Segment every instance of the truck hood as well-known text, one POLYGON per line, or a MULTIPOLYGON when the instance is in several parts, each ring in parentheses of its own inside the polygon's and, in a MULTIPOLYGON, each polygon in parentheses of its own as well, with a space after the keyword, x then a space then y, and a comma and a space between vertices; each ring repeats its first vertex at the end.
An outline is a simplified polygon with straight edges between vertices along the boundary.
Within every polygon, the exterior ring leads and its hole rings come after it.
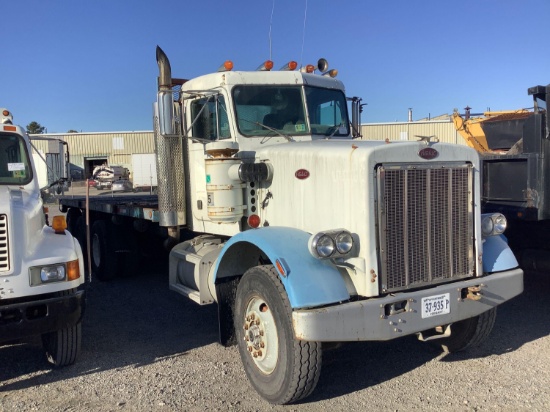
POLYGON ((292 226, 312 233, 322 230, 344 228, 359 233, 366 233, 368 222, 373 220, 373 208, 375 193, 376 166, 385 163, 424 163, 453 162, 472 163, 475 171, 479 171, 479 157, 476 151, 466 146, 442 143, 406 142, 320 140, 315 141, 290 143, 265 147, 256 152, 256 162, 269 162, 273 167, 273 180, 265 186, 263 197, 269 192, 269 202, 260 211, 261 217, 271 225, 292 226), (434 158, 429 159, 422 158, 420 154, 427 148, 434 158))

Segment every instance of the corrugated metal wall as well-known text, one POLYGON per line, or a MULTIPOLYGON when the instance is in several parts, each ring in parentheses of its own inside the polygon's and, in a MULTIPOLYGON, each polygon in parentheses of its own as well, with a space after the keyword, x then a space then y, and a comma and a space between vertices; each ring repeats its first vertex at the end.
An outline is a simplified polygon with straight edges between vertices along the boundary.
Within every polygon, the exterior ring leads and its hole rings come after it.
POLYGON ((465 141, 455 129, 453 121, 447 120, 432 120, 430 121, 409 122, 395 123, 380 123, 362 124, 362 140, 405 140, 414 141, 420 139, 415 136, 437 136, 441 142, 453 143, 455 144, 466 145, 465 141))
MULTIPOLYGON (((131 169, 132 159, 132 154, 149 153, 154 153, 154 135, 152 131, 140 131, 138 132, 119 132, 97 133, 82 133, 50 134, 36 135, 30 136, 53 138, 65 141, 68 145, 70 156, 70 161, 73 166, 84 169, 86 160, 95 159, 107 159, 108 164, 113 165, 120 165, 131 169)), ((33 141, 33 145, 44 152, 48 152, 48 142, 44 141, 33 141)))

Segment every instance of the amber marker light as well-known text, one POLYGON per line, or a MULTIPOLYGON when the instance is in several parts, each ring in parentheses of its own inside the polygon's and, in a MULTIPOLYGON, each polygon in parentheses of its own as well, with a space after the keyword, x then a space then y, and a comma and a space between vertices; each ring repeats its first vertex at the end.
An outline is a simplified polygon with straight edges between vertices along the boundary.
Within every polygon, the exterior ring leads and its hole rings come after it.
POLYGON ((306 73, 314 73, 315 69, 315 66, 310 64, 306 66, 306 73))
POLYGON ((292 71, 296 69, 297 67, 297 62, 293 61, 291 61, 286 64, 286 65, 281 68, 282 71, 292 71))
POLYGON ((53 217, 52 226, 56 234, 64 234, 65 228, 66 230, 67 226, 65 216, 55 216, 53 217))
POLYGON ((273 61, 269 60, 266 60, 263 64, 259 66, 257 70, 260 71, 270 71, 273 67, 273 61))
POLYGON ((229 71, 231 71, 233 68, 233 62, 229 60, 227 60, 218 68, 218 72, 229 71))
POLYGON ((338 74, 338 70, 336 69, 332 69, 328 71, 324 73, 323 72, 323 76, 330 76, 331 78, 335 78, 337 75, 338 74))
POLYGON ((14 131, 18 130, 16 128, 16 126, 8 126, 6 125, 3 127, 5 131, 14 131))
POLYGON ((2 115, 5 116, 9 116, 10 114, 11 113, 7 110, 3 110, 2 115))
POLYGON ((259 216, 254 214, 249 216, 247 221, 250 228, 258 228, 260 224, 261 220, 259 216))
POLYGON ((69 281, 78 279, 80 276, 79 263, 78 259, 73 261, 67 262, 67 280, 69 281))

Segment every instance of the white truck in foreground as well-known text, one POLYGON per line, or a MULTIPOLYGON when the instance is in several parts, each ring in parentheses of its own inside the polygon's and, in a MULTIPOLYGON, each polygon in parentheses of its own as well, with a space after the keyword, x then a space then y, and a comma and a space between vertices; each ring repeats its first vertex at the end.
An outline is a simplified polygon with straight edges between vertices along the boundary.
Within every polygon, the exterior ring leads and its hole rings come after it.
POLYGON ((12 124, 13 117, 7 109, 1 109, 0 124, 0 344, 5 344, 32 336, 41 336, 48 359, 54 366, 65 366, 73 363, 79 354, 81 339, 81 320, 84 310, 84 291, 77 289, 84 281, 83 255, 79 244, 66 229, 65 216, 55 216, 50 227, 42 202, 35 164, 32 156, 29 136, 22 128, 12 124))
MULTIPOLYGON (((277 405, 296 402, 312 393, 320 377, 323 344, 330 342, 389 340, 416 333, 421 340, 438 341, 447 351, 459 351, 488 337, 495 321, 496 306, 523 292, 523 273, 501 234, 507 226, 502 214, 480 215, 480 160, 474 149, 431 141, 407 142, 362 141, 352 137, 359 128, 360 98, 346 99, 344 87, 324 61, 297 71, 293 61, 277 72, 269 60, 255 72, 232 71, 232 62, 226 62, 218 72, 189 80, 173 79, 167 56, 157 47, 157 60, 160 69, 159 88, 154 116, 158 185, 158 198, 90 199, 92 265, 100 278, 108 279, 116 275, 111 268, 127 269, 131 250, 140 247, 139 235, 161 227, 167 235, 165 244, 170 246, 169 287, 201 305, 218 304, 220 340, 224 345, 237 344, 249 382, 264 399, 277 405), (348 100, 352 101, 352 123, 348 117, 348 100)), ((84 200, 63 198, 61 204, 82 240, 84 200)), ((146 234, 141 245, 144 250, 154 244, 152 235, 146 234)))

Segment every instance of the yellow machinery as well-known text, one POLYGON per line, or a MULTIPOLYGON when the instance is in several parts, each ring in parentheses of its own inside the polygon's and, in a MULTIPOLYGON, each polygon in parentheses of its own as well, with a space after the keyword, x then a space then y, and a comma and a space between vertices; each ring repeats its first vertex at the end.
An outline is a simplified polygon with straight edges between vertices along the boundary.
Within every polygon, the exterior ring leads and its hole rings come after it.
POLYGON ((481 115, 470 116, 470 107, 466 107, 464 115, 459 114, 456 108, 453 114, 453 120, 456 129, 465 140, 468 145, 477 151, 484 154, 500 154, 505 153, 522 138, 523 124, 526 118, 534 114, 531 110, 521 109, 513 111, 499 111, 485 112, 481 115))

